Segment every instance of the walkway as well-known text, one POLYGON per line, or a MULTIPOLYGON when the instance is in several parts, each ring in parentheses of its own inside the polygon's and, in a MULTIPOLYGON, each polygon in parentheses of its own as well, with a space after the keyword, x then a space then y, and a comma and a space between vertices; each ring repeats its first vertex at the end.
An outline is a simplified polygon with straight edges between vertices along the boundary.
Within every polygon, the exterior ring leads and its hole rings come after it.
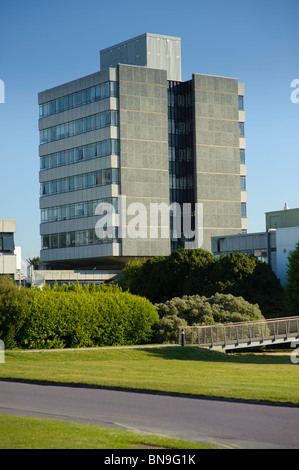
POLYGON ((179 345, 197 345, 203 348, 222 350, 227 350, 260 346, 275 344, 288 343, 299 340, 299 316, 294 317, 287 317, 255 321, 224 324, 219 324, 204 326, 187 326, 179 330, 179 345))

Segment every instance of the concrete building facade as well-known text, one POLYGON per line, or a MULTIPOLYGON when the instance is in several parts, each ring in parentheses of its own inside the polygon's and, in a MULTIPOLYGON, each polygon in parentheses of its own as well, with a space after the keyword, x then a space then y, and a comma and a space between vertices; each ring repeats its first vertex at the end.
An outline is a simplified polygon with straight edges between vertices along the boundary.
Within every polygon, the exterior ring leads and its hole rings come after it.
MULTIPOLYGON (((246 204, 247 200, 246 188, 244 87, 237 79, 196 74, 188 81, 181 81, 181 38, 146 34, 101 51, 101 71, 43 92, 39 94, 40 120, 40 196, 42 249, 40 259, 54 268, 76 268, 89 269, 111 267, 117 269, 131 258, 169 255, 172 249, 189 245, 184 232, 176 236, 173 211, 169 210, 172 204, 187 205, 190 216, 190 230, 201 229, 202 238, 196 245, 211 251, 211 236, 236 234, 247 230, 246 204), (115 229, 113 238, 98 238, 95 228, 100 216, 95 213, 98 203, 110 203, 115 210, 115 229), (151 218, 154 207, 168 211, 168 218, 159 213, 159 217, 151 218), (196 216, 197 206, 201 206, 203 217, 199 222, 196 216), (126 207, 123 211, 119 206, 125 196, 126 207), (163 229, 169 229, 169 236, 162 236, 163 229)), ((181 211, 180 226, 184 222, 181 211)))

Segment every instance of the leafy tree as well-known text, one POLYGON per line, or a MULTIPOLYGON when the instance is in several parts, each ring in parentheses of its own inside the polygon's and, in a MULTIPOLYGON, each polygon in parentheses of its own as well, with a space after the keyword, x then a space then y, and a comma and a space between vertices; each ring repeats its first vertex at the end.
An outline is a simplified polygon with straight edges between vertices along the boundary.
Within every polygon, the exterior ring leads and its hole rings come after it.
POLYGON ((249 302, 254 303, 258 303, 264 315, 269 317, 284 316, 284 291, 278 279, 270 266, 253 256, 247 256, 241 253, 234 253, 226 256, 222 256, 214 266, 211 275, 213 279, 211 281, 211 289, 209 293, 211 295, 217 292, 222 293, 231 294, 235 296, 241 296, 249 302))
POLYGON ((144 262, 138 259, 134 259, 136 260, 131 260, 127 263, 123 269, 122 273, 122 277, 116 281, 116 285, 117 284, 122 287, 123 290, 130 290, 131 292, 135 292, 139 282, 138 276, 140 272, 143 263, 144 262))
POLYGON ((35 270, 37 270, 39 265, 43 264, 42 262, 41 264, 40 257, 36 256, 38 257, 29 258, 26 260, 29 266, 33 266, 35 270))
POLYGON ((146 297, 152 302, 158 302, 178 296, 193 292, 194 288, 192 286, 196 285, 206 289, 209 284, 209 273, 210 265, 217 260, 210 252, 200 249, 181 249, 173 251, 169 257, 154 257, 139 265, 127 265, 124 271, 124 280, 119 283, 134 294, 146 297))
POLYGON ((156 257, 139 264, 127 265, 124 271, 123 287, 133 293, 148 298, 151 302, 160 303, 175 297, 181 297, 185 295, 197 295, 209 297, 217 293, 230 294, 242 297, 251 303, 258 303, 265 316, 272 317, 285 315, 283 299, 284 293, 279 281, 270 266, 258 260, 253 256, 249 257, 241 253, 234 253, 216 259, 211 253, 201 249, 181 249, 172 252, 169 257, 156 257))
POLYGON ((286 305, 289 315, 299 315, 299 241, 294 250, 291 251, 288 256, 287 277, 287 281, 285 291, 285 301, 286 305))

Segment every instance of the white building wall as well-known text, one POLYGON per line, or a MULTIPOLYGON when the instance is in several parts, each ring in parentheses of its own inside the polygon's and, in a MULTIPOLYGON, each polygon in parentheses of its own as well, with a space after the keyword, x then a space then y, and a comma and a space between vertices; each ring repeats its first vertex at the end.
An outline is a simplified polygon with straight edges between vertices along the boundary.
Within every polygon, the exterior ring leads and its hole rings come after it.
POLYGON ((283 286, 286 282, 286 278, 288 263, 288 256, 290 251, 294 250, 296 245, 299 240, 299 226, 295 227, 277 228, 276 231, 276 253, 277 263, 276 274, 280 281, 283 286))

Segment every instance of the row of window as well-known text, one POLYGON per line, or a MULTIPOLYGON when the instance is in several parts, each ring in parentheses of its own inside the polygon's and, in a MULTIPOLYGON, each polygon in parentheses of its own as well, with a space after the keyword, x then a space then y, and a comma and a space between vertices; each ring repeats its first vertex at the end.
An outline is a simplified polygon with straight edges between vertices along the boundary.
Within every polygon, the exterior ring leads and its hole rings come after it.
POLYGON ((41 211, 41 223, 58 221, 74 219, 78 218, 94 216, 96 208, 99 204, 104 203, 109 203, 113 205, 115 212, 117 212, 118 208, 118 198, 106 198, 104 199, 96 200, 66 205, 43 209, 41 211))
POLYGON ((101 186, 115 184, 119 183, 119 169, 106 169, 94 172, 76 175, 71 177, 63 178, 42 183, 41 182, 40 188, 40 192, 41 196, 45 196, 79 190, 92 188, 97 186, 101 186))
POLYGON ((119 155, 119 140, 114 139, 107 140, 88 145, 75 148, 47 155, 40 158, 40 166, 41 170, 46 169, 55 168, 70 164, 95 158, 114 154, 115 155, 119 155))
POLYGON ((46 117, 52 115, 78 107, 84 105, 97 101, 110 97, 117 97, 117 82, 105 82, 105 83, 82 90, 78 92, 67 95, 50 101, 42 104, 39 107, 39 114, 40 118, 46 117))
POLYGON ((64 233, 48 235, 42 237, 42 249, 52 249, 74 247, 90 245, 102 244, 113 243, 118 243, 117 237, 116 239, 107 238, 101 239, 97 237, 94 229, 87 229, 89 230, 84 230, 64 233))
POLYGON ((95 130, 99 129, 104 128, 111 125, 114 126, 118 126, 118 111, 111 110, 103 112, 73 121, 69 122, 40 131, 40 143, 43 144, 78 135, 95 130))
MULTIPOLYGON (((188 148, 178 149, 175 147, 169 146, 169 161, 175 161, 179 160, 184 161, 191 161, 193 153, 192 148, 188 148)), ((245 163, 245 149, 240 149, 240 163, 246 164, 245 163)))

